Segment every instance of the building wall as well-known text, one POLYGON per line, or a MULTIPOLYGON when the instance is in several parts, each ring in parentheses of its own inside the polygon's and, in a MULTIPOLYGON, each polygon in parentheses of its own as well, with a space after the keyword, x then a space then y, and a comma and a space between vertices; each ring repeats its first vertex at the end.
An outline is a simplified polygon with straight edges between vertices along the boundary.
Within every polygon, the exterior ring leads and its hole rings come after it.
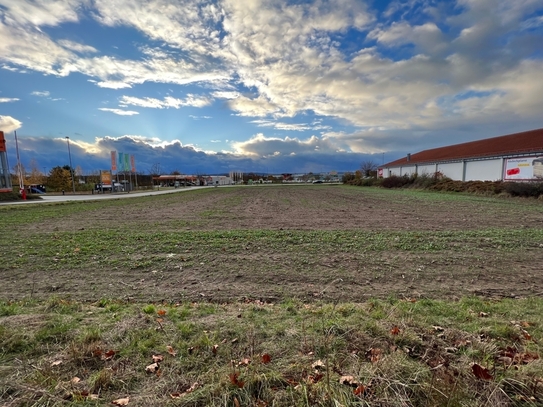
POLYGON ((463 162, 456 162, 454 163, 439 163, 437 166, 437 171, 450 178, 454 180, 463 180, 463 162))
POLYGON ((475 161, 466 161, 465 177, 464 181, 472 181, 476 180, 487 181, 494 181, 501 180, 503 176, 503 159, 500 158, 498 159, 475 161))

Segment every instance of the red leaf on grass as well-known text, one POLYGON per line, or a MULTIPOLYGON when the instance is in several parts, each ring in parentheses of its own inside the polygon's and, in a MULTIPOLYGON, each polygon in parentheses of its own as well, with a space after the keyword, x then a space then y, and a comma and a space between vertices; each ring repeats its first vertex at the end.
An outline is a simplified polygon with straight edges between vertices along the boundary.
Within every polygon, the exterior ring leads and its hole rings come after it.
POLYGON ((271 356, 269 354, 265 353, 266 354, 263 354, 261 359, 263 364, 267 364, 271 362, 271 356))
POLYGON ((230 382, 235 386, 242 388, 244 387, 244 382, 239 380, 238 378, 239 374, 237 373, 230 373, 229 376, 230 382))
POLYGON ((159 316, 163 316, 166 315, 167 311, 162 309, 160 310, 158 310, 157 313, 159 316))
POLYGON ((358 395, 363 395, 363 394, 365 390, 365 386, 361 385, 360 385, 355 389, 353 391, 354 395, 360 396, 358 395))
POLYGON ((395 326, 391 329, 390 333, 393 335, 398 335, 400 332, 400 328, 396 326, 395 326))
POLYGON ((114 350, 108 350, 104 355, 104 360, 107 360, 105 361, 111 360, 116 353, 114 350))
POLYGON ((476 377, 480 379, 487 380, 491 380, 494 378, 493 377, 487 369, 477 364, 473 364, 472 369, 473 372, 476 377))
POLYGON ((175 351, 173 347, 168 345, 167 347, 167 351, 170 355, 175 356, 176 356, 177 352, 175 351))

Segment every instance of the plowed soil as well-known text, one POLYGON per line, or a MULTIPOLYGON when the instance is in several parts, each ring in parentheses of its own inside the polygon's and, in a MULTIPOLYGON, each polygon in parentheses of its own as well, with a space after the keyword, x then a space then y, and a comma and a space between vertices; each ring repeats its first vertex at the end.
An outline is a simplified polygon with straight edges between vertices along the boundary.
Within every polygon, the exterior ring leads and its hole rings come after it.
POLYGON ((0 266, 0 298, 42 298, 54 295, 86 300, 109 298, 142 301, 177 301, 188 300, 233 301, 257 298, 267 302, 297 297, 305 301, 362 301, 372 297, 455 298, 470 295, 497 297, 517 297, 543 294, 543 239, 543 208, 539 201, 403 191, 392 191, 329 185, 263 186, 206 189, 170 195, 94 204, 77 203, 79 209, 49 220, 42 217, 12 230, 10 249, 4 253, 6 264, 0 266), (37 247, 39 241, 47 242, 48 248, 37 247))

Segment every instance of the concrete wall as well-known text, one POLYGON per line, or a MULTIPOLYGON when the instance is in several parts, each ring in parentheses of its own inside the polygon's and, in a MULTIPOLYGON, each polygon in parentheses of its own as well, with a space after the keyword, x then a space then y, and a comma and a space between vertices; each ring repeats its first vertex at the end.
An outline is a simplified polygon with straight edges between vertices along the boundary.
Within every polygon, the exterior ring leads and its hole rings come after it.
POLYGON ((503 161, 500 157, 500 159, 485 160, 477 161, 470 161, 466 162, 465 177, 465 181, 481 180, 484 181, 492 181, 501 180, 503 176, 503 161))
POLYGON ((443 175, 448 177, 454 180, 463 180, 463 162, 457 162, 455 163, 446 163, 444 164, 440 163, 437 167, 437 171, 442 173, 443 175))

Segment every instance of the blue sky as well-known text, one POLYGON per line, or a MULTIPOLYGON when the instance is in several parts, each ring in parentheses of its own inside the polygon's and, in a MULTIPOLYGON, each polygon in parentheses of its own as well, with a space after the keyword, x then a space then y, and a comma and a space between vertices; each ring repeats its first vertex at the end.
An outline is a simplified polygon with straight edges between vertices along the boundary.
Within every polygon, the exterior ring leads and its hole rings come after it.
POLYGON ((158 163, 163 172, 220 173, 231 171, 284 172, 320 172, 354 170, 369 158, 379 164, 425 149, 543 127, 543 3, 539 0, 376 1, 356 0, 315 1, 293 0, 0 0, 0 129, 6 133, 10 164, 15 164, 14 130, 18 136, 22 164, 45 169, 69 163, 65 136, 70 138, 73 165, 87 172, 108 168, 110 150, 135 154, 137 171, 147 172, 158 163))

